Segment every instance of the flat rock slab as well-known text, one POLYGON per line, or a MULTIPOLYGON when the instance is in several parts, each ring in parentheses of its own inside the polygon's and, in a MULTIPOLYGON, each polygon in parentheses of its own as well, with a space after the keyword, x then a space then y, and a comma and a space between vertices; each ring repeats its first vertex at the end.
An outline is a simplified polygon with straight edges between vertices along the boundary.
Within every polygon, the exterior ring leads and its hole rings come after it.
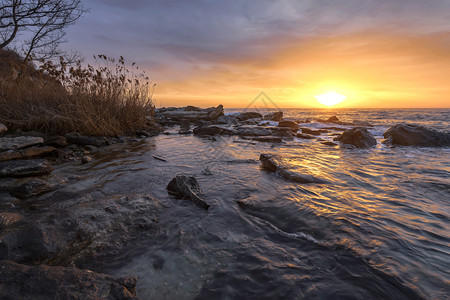
POLYGON ((43 159, 37 159, 33 160, 26 160, 12 161, 0 162, 0 177, 21 177, 32 176, 43 175, 51 173, 54 169, 47 160, 43 159))
POLYGON ((35 266, 29 266, 15 263, 11 261, 0 261, 0 292, 3 299, 94 299, 138 299, 135 290, 137 279, 133 277, 117 278, 106 274, 96 273, 91 271, 57 266, 49 266, 45 265, 35 266))
POLYGON ((27 136, 20 136, 16 137, 1 137, 0 140, 0 151, 10 150, 14 150, 28 147, 43 143, 44 141, 45 140, 41 137, 27 136))
POLYGON ((24 159, 48 154, 56 150, 54 147, 50 146, 45 146, 41 147, 32 147, 24 149, 18 150, 11 150, 0 152, 0 162, 5 161, 17 159, 24 159))

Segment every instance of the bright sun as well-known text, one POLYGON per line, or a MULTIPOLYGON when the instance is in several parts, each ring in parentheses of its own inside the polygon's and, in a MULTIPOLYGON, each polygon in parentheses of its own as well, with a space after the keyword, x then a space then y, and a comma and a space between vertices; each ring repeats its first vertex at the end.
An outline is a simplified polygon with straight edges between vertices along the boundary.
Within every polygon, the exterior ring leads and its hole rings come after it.
POLYGON ((347 97, 334 91, 332 91, 330 92, 315 96, 315 97, 319 103, 320 103, 327 106, 332 106, 342 102, 343 101, 347 98, 347 97))

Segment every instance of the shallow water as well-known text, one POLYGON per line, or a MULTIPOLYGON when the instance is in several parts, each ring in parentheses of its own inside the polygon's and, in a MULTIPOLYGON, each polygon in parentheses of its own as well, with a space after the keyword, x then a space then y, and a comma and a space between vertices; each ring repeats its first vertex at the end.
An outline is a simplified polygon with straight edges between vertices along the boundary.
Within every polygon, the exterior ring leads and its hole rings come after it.
MULTIPOLYGON (((378 138, 377 148, 360 150, 326 146, 315 140, 295 140, 278 144, 241 142, 239 137, 200 138, 190 135, 162 135, 128 146, 112 145, 87 165, 63 165, 54 172, 82 175, 77 182, 67 184, 63 189, 98 197, 116 194, 147 193, 154 195, 167 209, 162 210, 159 217, 160 231, 156 237, 142 237, 138 246, 116 259, 103 271, 117 275, 133 275, 139 277, 137 292, 142 299, 275 299, 417 299, 449 299, 450 281, 450 230, 450 148, 387 147, 381 144, 383 132, 391 125, 405 120, 449 131, 450 110, 442 110, 287 110, 284 115, 301 119, 327 118, 334 114, 344 121, 360 120, 372 122, 376 126, 369 130, 378 138), (259 154, 268 152, 281 154, 292 166, 293 170, 326 179, 330 184, 303 184, 293 183, 260 169, 259 154), (167 194, 166 185, 177 174, 190 174, 197 178, 211 207, 207 212, 185 200, 174 199, 167 194), (237 203, 240 199, 249 205, 243 210, 237 203), (168 162, 156 160, 151 155, 163 156, 168 162)), ((304 126, 319 128, 330 125, 313 122, 304 126)), ((321 138, 332 141, 331 132, 321 138)))

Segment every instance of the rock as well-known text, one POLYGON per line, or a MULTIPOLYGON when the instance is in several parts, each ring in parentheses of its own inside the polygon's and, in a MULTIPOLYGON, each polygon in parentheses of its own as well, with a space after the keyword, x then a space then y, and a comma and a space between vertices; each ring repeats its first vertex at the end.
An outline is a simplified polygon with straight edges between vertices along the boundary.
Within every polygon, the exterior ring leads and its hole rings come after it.
POLYGON ((333 123, 338 122, 340 121, 337 116, 333 116, 329 118, 328 118, 326 122, 329 123, 333 123))
POLYGON ((41 144, 45 141, 42 137, 24 136, 19 136, 17 137, 1 137, 0 140, 0 151, 9 150, 14 150, 28 147, 36 145, 41 144))
POLYGON ((273 136, 278 136, 288 140, 292 140, 294 136, 294 133, 292 131, 288 130, 287 131, 281 130, 274 130, 273 136))
POLYGON ((294 182, 303 183, 327 183, 326 181, 316 177, 309 175, 302 174, 288 170, 288 166, 280 155, 276 154, 260 154, 260 160, 262 163, 262 167, 268 171, 273 172, 282 177, 286 179, 294 182))
POLYGON ((322 129, 317 130, 313 130, 309 128, 302 128, 302 133, 307 134, 314 135, 318 136, 316 135, 321 135, 322 133, 326 133, 329 131, 325 130, 320 130, 322 129))
POLYGON ((298 130, 300 126, 295 122, 293 121, 284 120, 286 121, 280 121, 278 125, 278 127, 286 127, 298 130))
POLYGON ((277 136, 258 136, 260 137, 256 137, 252 138, 253 140, 261 142, 277 143, 281 143, 282 142, 282 138, 277 136))
POLYGON ((49 146, 64 148, 65 147, 68 145, 67 140, 65 137, 61 136, 53 136, 51 137, 50 137, 45 140, 45 144, 49 146))
POLYGON ((352 124, 356 126, 368 127, 372 127, 374 126, 370 123, 366 121, 354 120, 353 120, 352 124))
POLYGON ((441 132, 434 129, 429 128, 419 125, 402 123, 392 126, 382 135, 387 139, 384 143, 396 145, 411 146, 426 146, 431 147, 450 146, 450 132, 441 132))
POLYGON ((301 133, 297 133, 296 137, 298 138, 307 139, 312 139, 316 138, 315 136, 307 134, 301 133))
POLYGON ((179 198, 188 199, 201 208, 208 209, 210 205, 205 202, 202 198, 202 193, 199 185, 197 181, 194 177, 189 177, 182 175, 178 175, 170 181, 166 188, 170 194, 174 195, 179 198))
POLYGON ((224 128, 217 126, 210 126, 208 127, 199 127, 194 129, 193 132, 194 134, 199 135, 232 135, 236 134, 232 130, 224 128))
POLYGON ((137 279, 133 277, 118 278, 105 274, 96 273, 88 270, 83 270, 58 266, 49 266, 45 265, 33 266, 22 265, 11 261, 0 261, 0 289, 3 299, 79 299, 139 299, 136 295, 135 287, 137 279))
POLYGON ((11 195, 20 199, 24 199, 32 197, 41 194, 51 191, 54 188, 50 184, 42 180, 36 179, 31 179, 19 184, 17 184, 7 189, 7 190, 11 195))
POLYGON ((10 227, 15 225, 25 219, 25 217, 21 214, 14 212, 0 212, 0 229, 10 227))
POLYGON ((70 144, 81 145, 92 145, 98 147, 105 146, 108 144, 106 138, 100 137, 95 137, 83 136, 77 133, 70 133, 65 135, 65 137, 70 144))
POLYGON ((327 127, 320 128, 323 130, 330 130, 341 131, 345 131, 346 129, 347 128, 338 127, 331 126, 327 127))
POLYGON ((0 134, 2 134, 6 133, 8 129, 5 125, 0 123, 0 134))
POLYGON ((54 147, 50 146, 44 146, 42 147, 32 147, 20 150, 7 150, 9 151, 0 152, 0 162, 2 161, 6 161, 16 159, 24 159, 48 154, 56 150, 54 147))
POLYGON ((92 161, 92 157, 91 157, 87 155, 83 156, 82 155, 81 161, 83 164, 87 163, 91 161, 92 161))
POLYGON ((26 160, 10 161, 0 162, 0 177, 21 177, 42 175, 51 173, 54 169, 47 160, 43 159, 36 159, 34 160, 26 160))
POLYGON ((325 141, 320 143, 328 146, 335 146, 339 145, 330 141, 325 141))
POLYGON ((265 115, 264 115, 263 119, 266 120, 277 121, 281 121, 283 118, 283 112, 281 111, 277 112, 275 112, 265 115))
POLYGON ((76 193, 58 192, 46 195, 33 204, 34 210, 30 211, 20 226, 14 227, 2 232, 0 251, 0 260, 10 260, 27 264, 32 264, 37 262, 55 265, 72 266, 97 270, 110 262, 112 258, 123 253, 128 247, 133 247, 132 243, 141 238, 143 234, 148 238, 157 234, 157 214, 160 208, 159 202, 154 197, 143 195, 115 196, 101 199, 93 199, 89 197, 79 197, 76 193))
MULTIPOLYGON (((149 132, 145 130, 138 130, 135 132, 137 136, 151 137, 156 136, 160 133, 155 131, 149 132)), ((91 145, 84 145, 87 146, 93 146, 91 145)))
POLYGON ((235 124, 236 122, 236 118, 230 115, 222 115, 224 116, 220 116, 216 121, 217 124, 235 124))
POLYGON ((239 121, 244 121, 250 119, 258 118, 262 118, 262 115, 260 113, 256 112, 244 112, 237 115, 236 118, 239 121))
POLYGON ((342 134, 333 139, 336 141, 339 141, 344 144, 350 144, 355 146, 358 148, 366 148, 374 146, 378 143, 375 138, 365 127, 356 127, 354 128, 345 130, 342 134))
POLYGON ((224 115, 223 104, 218 106, 205 109, 202 109, 190 106, 179 108, 163 108, 155 110, 155 117, 162 123, 166 125, 168 120, 177 121, 184 119, 192 121, 202 120, 211 121, 215 120, 220 117, 224 115))
POLYGON ((237 130, 237 134, 240 136, 264 136, 271 135, 271 133, 272 133, 270 129, 253 127, 242 127, 237 130))
POLYGON ((182 119, 184 120, 180 120, 180 134, 187 133, 189 132, 190 134, 190 124, 189 120, 182 119))

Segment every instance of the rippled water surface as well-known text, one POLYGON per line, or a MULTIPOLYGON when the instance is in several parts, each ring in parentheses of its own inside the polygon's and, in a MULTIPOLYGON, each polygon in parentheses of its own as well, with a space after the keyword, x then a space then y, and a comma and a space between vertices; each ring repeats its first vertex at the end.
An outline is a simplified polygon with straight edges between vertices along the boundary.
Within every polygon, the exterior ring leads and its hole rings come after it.
MULTIPOLYGON (((377 148, 360 150, 326 146, 315 140, 295 140, 278 144, 245 142, 238 137, 201 138, 196 136, 175 134, 157 136, 127 147, 125 152, 122 145, 113 145, 104 153, 98 153, 92 163, 77 167, 63 165, 59 172, 72 172, 81 175, 81 179, 66 189, 100 197, 113 194, 146 193, 154 195, 165 207, 159 217, 160 231, 156 237, 142 239, 137 247, 115 261, 104 271, 115 274, 139 276, 137 294, 144 299, 371 299, 448 299, 450 287, 450 230, 450 148, 387 147, 381 144, 383 132, 391 125, 404 121, 422 124, 449 131, 450 110, 287 110, 284 115, 300 119, 327 118, 334 114, 344 121, 361 120, 371 122, 376 126, 370 130, 378 140, 377 148), (190 174, 197 178, 204 192, 205 200, 212 205, 207 212, 187 201, 174 199, 167 194, 165 186, 177 174, 190 174), (278 153, 285 157, 294 171, 326 179, 328 184, 295 184, 261 169, 259 153, 278 153), (168 162, 155 160, 152 155, 164 157, 168 162), (245 201, 245 208, 239 206, 236 201, 245 201)), ((313 122, 304 126, 318 128, 330 125, 313 122)), ((334 131, 321 138, 332 141, 334 131)))

